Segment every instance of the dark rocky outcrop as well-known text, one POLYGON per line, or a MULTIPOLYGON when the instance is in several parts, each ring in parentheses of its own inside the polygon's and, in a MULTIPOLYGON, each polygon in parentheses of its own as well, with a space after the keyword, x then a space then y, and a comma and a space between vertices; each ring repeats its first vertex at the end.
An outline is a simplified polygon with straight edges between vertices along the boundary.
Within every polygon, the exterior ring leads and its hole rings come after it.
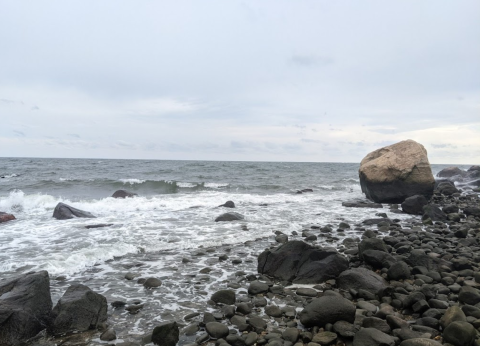
POLYGON ((215 219, 215 222, 229 221, 233 221, 244 220, 244 216, 238 213, 234 212, 228 212, 230 213, 226 213, 222 214, 215 219))
POLYGON ((228 201, 224 203, 225 204, 219 205, 219 207, 234 208, 235 208, 235 205, 233 201, 228 201))
POLYGON ((312 302, 305 307, 300 314, 300 321, 304 326, 309 327, 317 326, 322 327, 329 323, 333 324, 339 321, 344 321, 353 323, 355 319, 355 307, 352 302, 340 296, 333 295, 329 296, 325 296, 312 300, 312 302))
POLYGON ((124 190, 116 190, 111 197, 116 198, 129 198, 137 196, 139 196, 135 193, 124 190))
POLYGON ((342 206, 346 207, 355 208, 383 208, 383 205, 380 203, 362 202, 342 202, 342 206))
POLYGON ((418 215, 422 215, 423 213, 423 207, 428 204, 428 200, 422 195, 417 195, 406 198, 405 200, 401 205, 403 211, 409 214, 418 215))
POLYGON ((382 203, 401 203, 407 198, 416 195, 422 195, 429 199, 432 195, 435 182, 428 159, 426 150, 422 145, 412 140, 407 140, 377 150, 368 154, 361 162, 359 172, 360 181, 361 187, 367 198, 375 202, 382 203))
POLYGON ((447 167, 438 172, 436 176, 440 178, 449 178, 457 176, 463 177, 461 176, 466 176, 467 172, 457 167, 447 167))
POLYGON ((227 305, 232 305, 234 304, 236 300, 236 296, 234 291, 232 290, 221 290, 216 292, 212 295, 211 300, 216 303, 219 303, 227 305))
POLYGON ((95 216, 89 212, 83 211, 72 207, 68 205, 61 202, 60 201, 55 208, 53 213, 53 217, 59 220, 71 219, 75 217, 84 218, 95 218, 95 216))
POLYGON ((291 281, 304 284, 310 283, 320 283, 333 278, 348 268, 348 262, 346 258, 332 250, 325 250, 319 249, 301 241, 290 241, 272 250, 267 250, 258 256, 258 272, 282 280, 291 281))
POLYGON ((52 306, 49 277, 46 271, 25 274, 18 277, 0 282, 0 345, 17 345, 33 337, 47 327, 52 306))
POLYGON ((424 206, 422 219, 424 220, 429 219, 433 221, 445 221, 447 220, 447 216, 437 205, 431 204, 427 204, 429 205, 424 206))
POLYGON ((9 221, 14 220, 16 219, 14 215, 8 213, 2 212, 0 212, 0 223, 1 223, 9 221))
POLYGON ((164 346, 176 346, 179 340, 179 328, 176 322, 165 322, 154 328, 152 335, 152 342, 157 345, 164 346))
POLYGON ((81 332, 87 330, 96 328, 101 323, 107 320, 107 301, 104 296, 94 292, 86 286, 80 284, 76 284, 70 286, 56 305, 52 312, 52 323, 49 329, 51 334, 56 335, 77 331, 81 332))

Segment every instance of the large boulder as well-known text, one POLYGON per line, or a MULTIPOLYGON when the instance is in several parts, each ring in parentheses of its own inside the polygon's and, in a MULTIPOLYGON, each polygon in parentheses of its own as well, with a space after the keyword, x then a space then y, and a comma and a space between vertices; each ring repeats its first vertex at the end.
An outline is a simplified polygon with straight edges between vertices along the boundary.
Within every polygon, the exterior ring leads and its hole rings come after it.
POLYGON ((423 207, 428 204, 428 202, 426 198, 422 195, 416 195, 406 198, 405 201, 401 203, 402 210, 406 213, 416 215, 422 215, 423 213, 423 207))
POLYGON ((458 176, 462 177, 467 175, 467 172, 457 167, 451 166, 453 167, 448 167, 443 169, 439 172, 438 172, 436 176, 442 178, 449 178, 453 177, 458 176))
POLYGON ((345 290, 354 289, 358 291, 359 289, 363 289, 372 293, 376 295, 379 291, 384 289, 388 286, 386 281, 380 276, 374 272, 365 268, 353 268, 347 270, 343 272, 339 275, 337 280, 338 288, 345 290))
POLYGON ((95 218, 95 216, 89 212, 83 211, 72 207, 68 205, 61 202, 60 201, 55 208, 53 213, 53 217, 59 220, 71 219, 75 217, 84 218, 95 218))
POLYGON ((14 215, 8 213, 2 212, 0 212, 0 223, 9 221, 14 220, 16 219, 14 215))
POLYGON ((320 326, 321 327, 328 323, 333 324, 338 321, 344 321, 353 323, 355 319, 355 313, 356 309, 354 304, 348 300, 340 296, 328 295, 314 299, 303 309, 299 316, 302 324, 306 327, 320 326))
POLYGON ((229 221, 233 221, 244 220, 244 216, 238 213, 234 212, 230 212, 222 214, 215 219, 215 222, 229 221))
POLYGON ((102 295, 94 292, 89 288, 81 284, 76 284, 69 287, 52 311, 52 323, 49 329, 50 333, 54 335, 59 335, 65 333, 77 331, 82 332, 87 330, 96 328, 101 323, 107 320, 107 299, 102 295))
POLYGON ((348 268, 348 260, 343 256, 332 250, 318 249, 302 241, 290 241, 272 250, 267 250, 260 254, 258 258, 258 273, 265 274, 280 280, 292 281, 299 284, 307 284, 320 283, 333 278, 336 278, 340 273, 348 268))
POLYGON ((34 273, 28 273, 12 279, 0 281, 0 345, 17 345, 36 335, 41 331, 47 327, 52 306, 49 277, 47 271, 42 271, 34 273))
POLYGON ((128 198, 137 196, 137 194, 135 193, 124 190, 118 190, 114 192, 112 196, 114 198, 128 198))
POLYGON ((174 346, 178 344, 179 338, 179 328, 176 322, 165 322, 154 328, 152 335, 152 341, 155 345, 168 346, 174 346))
POLYGON ((435 182, 428 159, 426 149, 420 144, 412 140, 407 140, 374 151, 368 154, 361 162, 359 170, 359 174, 361 187, 367 198, 375 202, 382 203, 401 203, 407 198, 416 195, 422 195, 429 199, 432 195, 435 182))

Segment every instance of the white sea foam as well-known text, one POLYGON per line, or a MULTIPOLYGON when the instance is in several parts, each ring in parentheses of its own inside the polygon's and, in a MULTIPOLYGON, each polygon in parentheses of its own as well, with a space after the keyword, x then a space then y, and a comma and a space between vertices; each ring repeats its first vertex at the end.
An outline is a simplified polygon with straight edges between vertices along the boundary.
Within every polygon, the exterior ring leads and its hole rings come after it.
POLYGON ((185 182, 177 182, 177 186, 181 188, 193 188, 197 186, 197 184, 185 182))
POLYGON ((204 186, 208 188, 219 189, 219 188, 223 188, 229 186, 229 184, 227 183, 205 183, 204 186))
POLYGON ((121 182, 124 184, 128 184, 132 185, 137 184, 141 184, 145 182, 145 180, 138 179, 132 178, 128 178, 126 179, 120 179, 120 183, 121 182))

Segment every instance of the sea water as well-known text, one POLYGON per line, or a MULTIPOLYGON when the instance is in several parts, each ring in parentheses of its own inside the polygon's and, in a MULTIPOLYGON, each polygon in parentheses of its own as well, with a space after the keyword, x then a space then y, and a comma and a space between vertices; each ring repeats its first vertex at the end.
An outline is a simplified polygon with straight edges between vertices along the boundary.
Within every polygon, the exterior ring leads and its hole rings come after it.
MULTIPOLYGON (((0 158, 0 211, 14 214, 17 220, 0 224, 0 280, 31 271, 47 270, 51 278, 52 298, 55 304, 71 283, 81 283, 106 296, 109 302, 120 300, 130 304, 141 303, 145 306, 134 316, 122 309, 109 308, 109 321, 116 327, 120 341, 148 334, 157 323, 167 320, 180 320, 189 313, 209 310, 207 302, 212 293, 237 279, 236 272, 256 273, 256 261, 258 254, 271 244, 277 231, 285 233, 292 239, 301 239, 302 229, 330 224, 334 230, 342 220, 352 225, 346 232, 336 233, 327 240, 319 237, 315 245, 339 247, 344 237, 361 237, 353 225, 389 209, 347 208, 342 206, 343 201, 366 201, 359 184, 357 163, 228 162, 202 161, 0 158), (76 218, 68 220, 56 220, 51 216, 59 201, 94 214, 96 218, 76 218), (162 287, 148 291, 134 280, 127 280, 123 277, 129 271, 140 278, 155 277, 163 281, 162 287), (229 211, 240 212, 246 219, 234 222, 214 222, 216 216, 229 211), (138 194, 135 198, 115 199, 110 196, 119 188, 138 194), (218 206, 229 200, 236 204, 235 210, 218 206), (95 224, 113 224, 107 227, 85 228, 95 224), (228 260, 218 261, 221 254, 227 254, 228 260), (310 188, 313 192, 297 193, 310 188)), ((436 173, 447 165, 433 165, 432 170, 436 173)), ((391 214, 391 218, 406 219, 409 215, 391 214)), ((185 336, 180 344, 188 342, 185 336)))

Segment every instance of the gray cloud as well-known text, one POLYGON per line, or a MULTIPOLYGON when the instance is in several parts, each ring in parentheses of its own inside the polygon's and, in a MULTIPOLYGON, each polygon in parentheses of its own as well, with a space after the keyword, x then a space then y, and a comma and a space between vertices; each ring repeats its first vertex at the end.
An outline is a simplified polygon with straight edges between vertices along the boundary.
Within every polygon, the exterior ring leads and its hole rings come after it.
POLYGON ((299 66, 306 67, 324 66, 328 65, 333 64, 334 60, 332 58, 323 56, 305 55, 293 55, 289 60, 289 62, 299 66))

